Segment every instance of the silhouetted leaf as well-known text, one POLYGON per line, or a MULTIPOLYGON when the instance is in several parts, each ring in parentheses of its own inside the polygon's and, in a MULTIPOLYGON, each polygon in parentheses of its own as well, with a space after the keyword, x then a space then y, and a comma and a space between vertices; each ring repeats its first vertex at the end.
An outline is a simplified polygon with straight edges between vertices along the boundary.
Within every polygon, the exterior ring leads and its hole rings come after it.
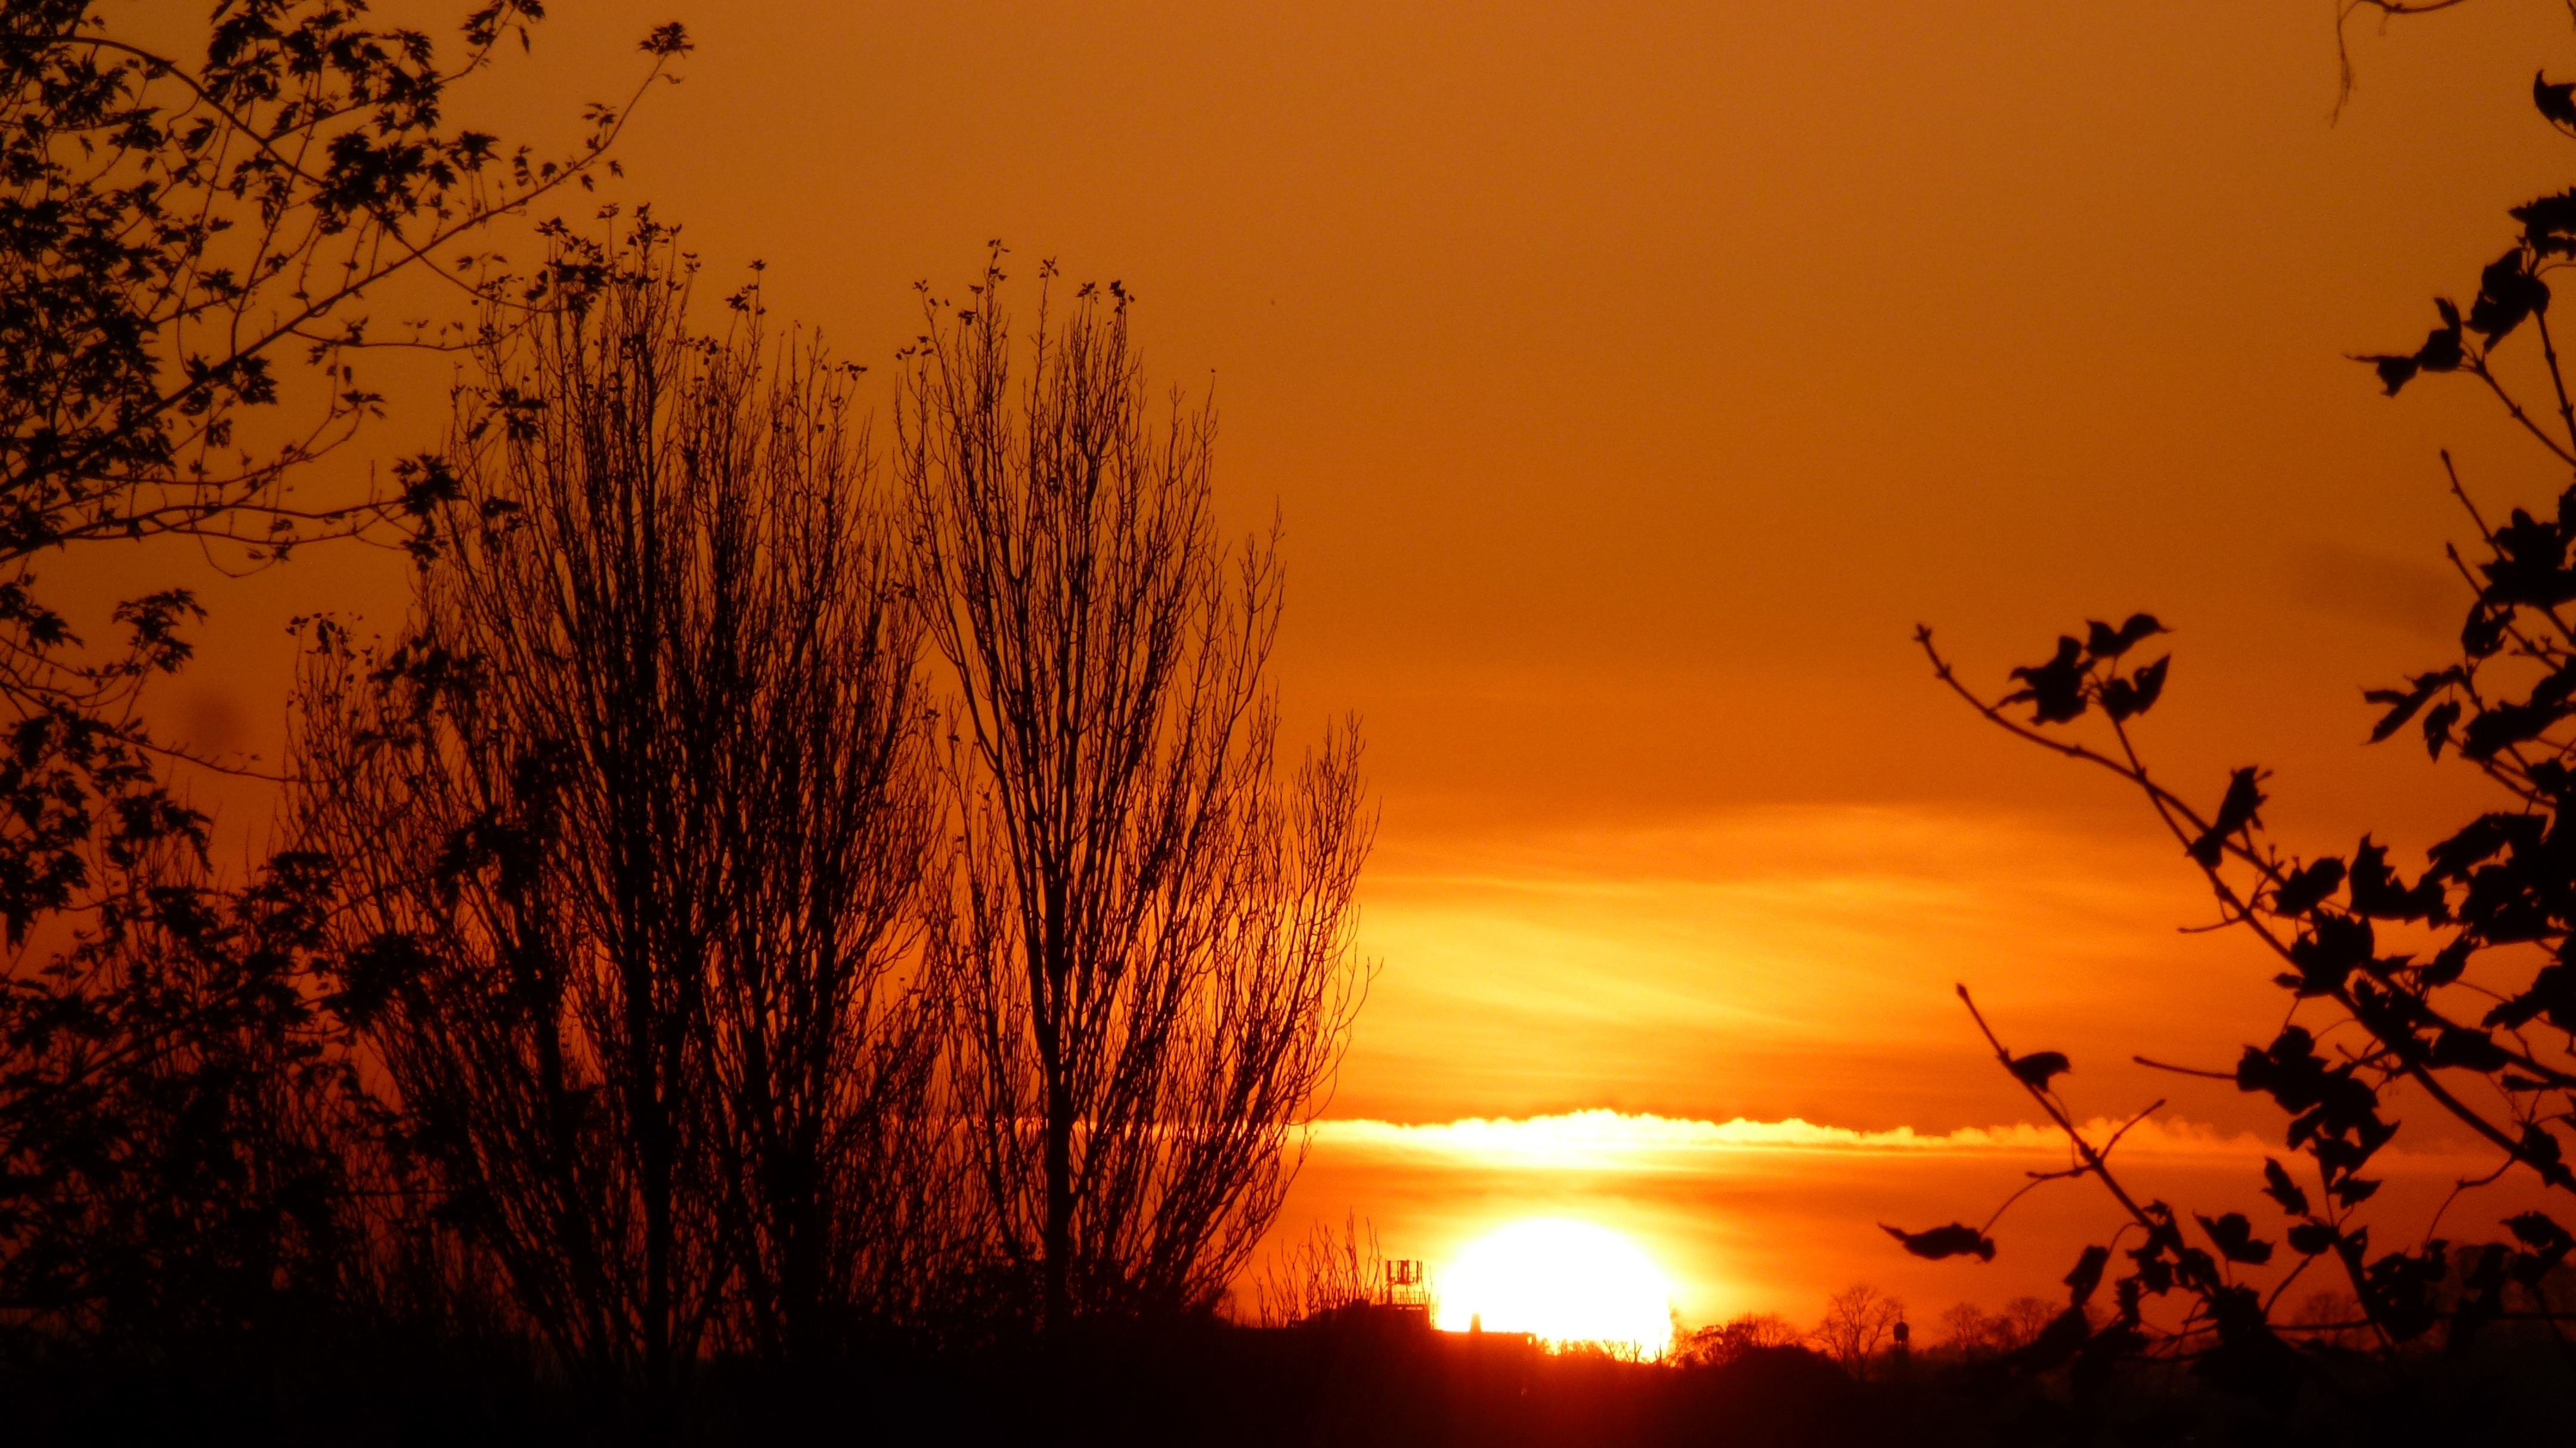
POLYGON ((2544 1014, 2563 1028, 2576 1019, 2576 970, 2563 963, 2553 962, 2536 972, 2530 985, 2520 992, 2505 998, 2487 1012, 2482 1021, 2484 1026, 2515 1029, 2544 1014))
POLYGON ((2416 376, 2420 365, 2413 354, 2357 354, 2350 359, 2372 367, 2387 396, 2395 396, 2416 376))
POLYGON ((2249 1265, 2261 1265, 2268 1262, 2273 1252, 2273 1244, 2252 1237, 2249 1221, 2242 1214, 2230 1212, 2214 1220, 2205 1215, 2196 1214, 2196 1219, 2223 1256, 2233 1262, 2249 1265))
POLYGON ((2536 1250, 2548 1250, 2563 1255, 2576 1248, 2576 1238, 2545 1214, 2535 1211, 2505 1219, 2504 1223, 2518 1238, 2536 1250))
POLYGON ((2296 990, 2304 997, 2329 995, 2342 987, 2349 973, 2374 957, 2375 935, 2367 919, 2319 911, 2312 915, 2310 929, 2292 942, 2288 950, 2292 961, 2301 971, 2296 990))
POLYGON ((1972 1254, 1984 1261, 1992 1261, 1996 1250, 1994 1241, 1975 1229, 1956 1223, 1915 1233, 1882 1223, 1882 1229, 1898 1240, 1908 1253, 1935 1261, 1957 1255, 1972 1254))
POLYGON ((2409 680, 2405 690, 2379 689, 2365 691, 2364 697, 2367 702, 2388 706, 2388 710, 2374 727, 2369 741, 2373 743, 2384 741, 2405 725, 2441 687, 2459 677, 2457 669, 2424 673, 2409 680))
POLYGON ((2373 1321, 2398 1342, 2405 1342, 2423 1334, 2436 1319, 2436 1292, 2447 1272, 2448 1243, 2438 1238, 2425 1242, 2419 1252, 2393 1252, 2371 1263, 2364 1276, 2364 1299, 2373 1321))
POLYGON ((2466 325, 2486 338, 2490 346, 2509 334, 2533 313, 2547 309, 2550 295, 2547 285, 2529 271, 2527 254, 2519 245, 2486 266, 2481 272, 2480 290, 2468 313, 2466 325))
POLYGON ((2458 742, 2462 757, 2481 763, 2510 748, 2536 740, 2571 712, 2564 702, 2527 702, 2520 704, 2492 704, 2474 717, 2458 742))
POLYGON ((2538 1284, 2576 1249, 2576 1237, 2545 1214, 2532 1210, 2507 1219, 2504 1224, 2527 1249, 2516 1257, 2509 1270, 2512 1277, 2528 1286, 2538 1284))
POLYGON ((2071 1065, 2066 1055, 2053 1051, 2041 1051, 2015 1058, 2010 1063, 2010 1071, 2018 1080, 2035 1089, 2047 1090, 2052 1076, 2070 1071, 2071 1065))
POLYGON ((2576 130, 2576 101, 2571 101, 2571 93, 2576 93, 2576 84, 2562 83, 2554 84, 2546 82, 2545 71, 2535 71, 2532 92, 2533 104, 2550 123, 2565 129, 2576 130))
POLYGON ((2464 653, 2474 660, 2489 658, 2501 648, 2511 617, 2510 610, 2491 609, 2482 603, 2473 607, 2464 624, 2461 634, 2461 645, 2464 653))
POLYGON ((2367 702, 2387 705, 2389 710, 2374 727, 2369 741, 2375 743, 2383 741, 2405 725, 2421 708, 2427 697, 2421 690, 2411 693, 2392 690, 2367 690, 2364 695, 2367 702))
POLYGON ((2327 856, 2311 862, 2294 873, 2274 890, 2270 908, 2277 914, 2293 917, 2303 915, 2333 895, 2345 876, 2345 865, 2339 857, 2327 856))
POLYGON ((2382 919, 2419 920, 2443 912, 2443 894, 2437 879, 2421 879, 2412 887, 2405 887, 2386 863, 2386 851, 2366 834, 2358 847, 2347 878, 2351 907, 2355 913, 2382 919))
POLYGON ((2551 1186, 2576 1191, 2576 1174, 2572 1174, 2563 1162, 2560 1145, 2552 1133, 2540 1123, 2532 1122, 2524 1125, 2519 1147, 2522 1158, 2551 1186))
POLYGON ((2144 713, 2157 702, 2165 682, 2170 659, 2167 655, 2137 670, 2130 676, 2111 679, 2103 685, 2101 698, 2107 713, 2116 721, 2144 713))
POLYGON ((2048 663, 2011 669, 2009 676, 2024 681, 2028 687, 2005 697, 2001 703, 2032 702, 2036 708, 2031 722, 2039 724, 2068 722, 2080 716, 2086 708, 2083 686, 2085 675, 2081 644, 2070 636, 2062 636, 2056 653, 2048 663))
POLYGON ((2278 1203, 2284 1212, 2296 1216, 2305 1216, 2309 1210, 2309 1201, 2303 1189, 2291 1179, 2286 1170, 2277 1160, 2267 1157, 2265 1163, 2265 1193, 2278 1203))
POLYGON ((2099 1245, 2087 1246, 2077 1264, 2063 1280, 2070 1290, 2072 1306, 2081 1308, 2097 1290, 2109 1258, 2109 1248, 2099 1245))
POLYGON ((2425 987, 2436 987, 2452 983, 2459 979, 2476 944, 2475 936, 2463 933, 2451 941, 2419 970, 2419 980, 2425 987))
POLYGON ((2430 849, 2430 876, 2454 880, 2466 880, 2472 868, 2489 860, 2506 849, 2530 849, 2538 844, 2545 819, 2530 814, 2497 812, 2481 816, 2430 849))
POLYGON ((2526 242, 2542 252, 2561 255, 2569 253, 2569 237, 2576 232, 2576 189, 2541 198, 2512 209, 2509 214, 2524 224, 2526 242))
POLYGON ((2239 1090, 2268 1093, 2283 1110, 2294 1113, 2286 1143, 2295 1149, 2315 1138, 2314 1154, 2329 1171, 2349 1170, 2367 1158, 2395 1129, 2376 1116, 2377 1096, 2367 1084, 2356 1079, 2352 1062, 2330 1067, 2316 1053, 2314 1037, 2301 1026, 2285 1026, 2269 1048, 2246 1047, 2235 1074, 2239 1090))
POLYGON ((2235 770, 2218 811, 2208 828, 2186 848, 2189 855, 2204 866, 2214 867, 2221 858, 2227 838, 2257 821, 2257 812, 2266 798, 2258 787, 2259 770, 2255 766, 2235 770))
POLYGON ((2173 1283, 2172 1265, 2155 1249, 2147 1247, 2130 1250, 2129 1254, 2136 1268, 2136 1276, 2123 1282, 2124 1288, 2134 1282, 2141 1291, 2160 1296, 2171 1290, 2173 1283))
POLYGON ((2438 759, 2443 747, 2451 741, 2451 731, 2462 713, 2463 705, 2458 699, 2443 701, 2425 714, 2421 729, 2430 758, 2438 759))
POLYGON ((2293 1226, 2286 1233, 2288 1245, 2295 1251, 2305 1256, 2314 1256, 2333 1249, 2338 1241, 2337 1233, 2329 1224, 2315 1222, 2304 1222, 2293 1226))
POLYGON ((2484 1030, 2454 1027, 2440 1031, 2427 1057, 2427 1063, 2435 1067, 2472 1069, 2483 1073, 2501 1071, 2509 1062, 2507 1055, 2484 1030))
POLYGON ((2431 330, 2412 359, 2422 371, 2444 373, 2457 370, 2466 360, 2460 322, 2456 311, 2446 302, 2441 302, 2448 321, 2445 326, 2431 330))
POLYGON ((2116 630, 2098 620, 2088 621, 2087 653, 2096 661, 2108 661, 2118 658, 2144 639, 2167 631, 2155 617, 2144 613, 2134 613, 2116 630))
POLYGON ((2494 557, 2477 569, 2488 581, 2481 599, 2492 610, 2513 605, 2549 607, 2576 599, 2576 579, 2566 568, 2569 531, 2556 519, 2538 519, 2522 508, 2513 509, 2506 524, 2493 531, 2494 557))

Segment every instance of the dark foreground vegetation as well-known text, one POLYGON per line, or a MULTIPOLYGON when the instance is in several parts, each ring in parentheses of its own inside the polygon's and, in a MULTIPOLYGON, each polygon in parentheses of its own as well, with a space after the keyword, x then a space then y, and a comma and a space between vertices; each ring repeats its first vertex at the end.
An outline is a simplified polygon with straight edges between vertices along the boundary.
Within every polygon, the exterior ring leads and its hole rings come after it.
MULTIPOLYGON (((726 1358, 704 1364, 679 1416, 654 1428, 662 1442, 711 1445, 851 1441, 1074 1445, 1197 1444, 1565 1448, 1715 1444, 1763 1448, 1859 1448, 1896 1443, 1985 1448, 2038 1443, 2352 1445, 2558 1441, 2576 1379, 2541 1336, 2502 1337, 2463 1357, 2424 1353, 2397 1394, 2369 1351, 2328 1356, 2318 1380, 2284 1405, 2255 1405, 2176 1364, 2127 1370, 2108 1390, 2079 1398, 2064 1381, 2027 1382, 1992 1355, 1885 1354, 1854 1371, 1805 1346, 1766 1346, 1666 1365, 1582 1352, 1551 1354, 1516 1336, 1433 1333, 1413 1322, 1343 1316, 1290 1328, 1247 1328, 1209 1320, 1093 1327, 1062 1341, 936 1353, 897 1343, 806 1373, 726 1358)), ((140 1377, 87 1360, 18 1362, 7 1385, 13 1442, 44 1444, 175 1438, 217 1445, 345 1444, 353 1433, 392 1445, 621 1442, 565 1384, 507 1346, 343 1339, 240 1362, 210 1359, 140 1377)))
MULTIPOLYGON (((757 285, 707 297, 671 226, 613 205, 572 222, 529 214, 608 175, 623 107, 592 106, 588 142, 551 160, 445 121, 450 93, 525 41, 542 7, 505 0, 463 16, 461 47, 326 0, 220 2, 189 44, 128 32, 125 7, 17 0, 6 11, 0 312, 0 923, 0 1378, 12 1441, 165 1428, 270 1440, 347 1433, 681 1441, 826 1401, 842 1420, 961 1418, 1000 1400, 965 1365, 1209 1314, 1272 1220, 1366 981, 1350 939, 1352 890, 1371 841, 1354 727, 1287 761, 1268 663, 1282 604, 1276 533, 1229 543, 1214 522, 1212 412, 1151 402, 1121 289, 1038 281, 1032 324, 1014 330, 999 256, 956 302, 923 293, 920 341, 900 354, 891 448, 871 434, 851 367, 809 336, 768 331, 757 285), (384 547, 412 582, 401 619, 308 615, 284 762, 201 757, 158 729, 152 683, 186 665, 201 616, 188 569, 268 567, 319 545, 384 547), (447 353, 457 377, 444 439, 334 496, 311 468, 387 408, 360 373, 384 344, 447 353), (281 807, 258 866, 228 873, 191 786, 226 772, 264 781, 281 807), (409 284, 464 314, 389 337, 363 310, 409 284), (86 613, 56 566, 123 570, 136 592, 86 613)), ((688 50, 669 25, 643 41, 645 87, 688 50)))

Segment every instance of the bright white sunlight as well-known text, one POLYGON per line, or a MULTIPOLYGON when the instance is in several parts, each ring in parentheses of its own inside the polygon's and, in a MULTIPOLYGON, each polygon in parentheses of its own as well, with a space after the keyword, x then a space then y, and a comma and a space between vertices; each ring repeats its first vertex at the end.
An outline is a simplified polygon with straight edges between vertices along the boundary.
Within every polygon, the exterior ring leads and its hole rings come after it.
POLYGON ((1529 1333, 1552 1345, 1594 1344, 1651 1358, 1660 1356, 1671 1343, 1671 1286, 1642 1249, 1614 1231, 1589 1223, 1555 1218, 1516 1222, 1473 1243, 1438 1278, 1440 1301, 1436 1324, 1444 1330, 1529 1333))

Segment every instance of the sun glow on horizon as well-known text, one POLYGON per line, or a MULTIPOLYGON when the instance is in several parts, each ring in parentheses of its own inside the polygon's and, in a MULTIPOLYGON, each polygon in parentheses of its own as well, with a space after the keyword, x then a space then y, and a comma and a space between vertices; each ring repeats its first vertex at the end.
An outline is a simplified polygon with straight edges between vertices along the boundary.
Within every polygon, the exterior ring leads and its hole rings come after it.
POLYGON ((1474 1242, 1437 1276, 1440 1301, 1435 1325, 1447 1331, 1465 1331, 1474 1325, 1493 1332, 1527 1332, 1552 1345, 1599 1344, 1651 1358, 1661 1356, 1671 1342, 1671 1285, 1653 1261, 1625 1236, 1591 1223, 1560 1219, 1534 1219, 1515 1223, 1474 1242))

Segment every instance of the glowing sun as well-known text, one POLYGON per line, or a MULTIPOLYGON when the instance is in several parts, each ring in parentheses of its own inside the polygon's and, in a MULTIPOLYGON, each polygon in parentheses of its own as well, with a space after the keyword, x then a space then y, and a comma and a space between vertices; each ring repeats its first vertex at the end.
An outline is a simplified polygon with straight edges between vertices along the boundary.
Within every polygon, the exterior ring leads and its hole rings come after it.
POLYGON ((1669 1346, 1671 1335, 1670 1285, 1646 1254, 1620 1234, 1589 1223, 1542 1218, 1517 1223, 1476 1241, 1438 1275, 1438 1327, 1459 1332, 1478 1324, 1486 1331, 1531 1333, 1552 1344, 1598 1343, 1655 1358, 1669 1346))

